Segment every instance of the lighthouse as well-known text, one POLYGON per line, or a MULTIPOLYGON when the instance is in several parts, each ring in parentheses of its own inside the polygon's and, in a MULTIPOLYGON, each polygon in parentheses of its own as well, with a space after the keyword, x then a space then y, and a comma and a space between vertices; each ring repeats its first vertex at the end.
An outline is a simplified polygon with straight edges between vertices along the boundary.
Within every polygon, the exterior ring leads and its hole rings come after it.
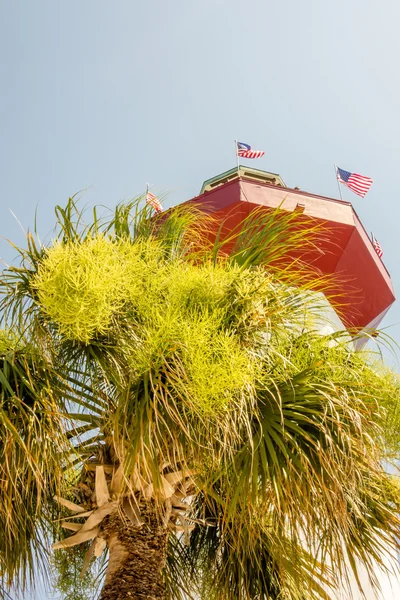
POLYGON ((248 167, 239 166, 205 181, 202 186, 199 195, 189 201, 195 203, 197 207, 210 213, 217 223, 224 224, 225 229, 232 230, 255 209, 262 207, 267 211, 283 210, 296 213, 300 225, 307 219, 321 225, 325 234, 312 252, 308 251, 306 258, 317 272, 331 281, 327 302, 335 314, 335 328, 347 329, 353 338, 356 349, 362 347, 369 335, 373 335, 395 299, 391 278, 382 260, 378 255, 354 208, 350 202, 327 197, 286 186, 280 175, 248 167))

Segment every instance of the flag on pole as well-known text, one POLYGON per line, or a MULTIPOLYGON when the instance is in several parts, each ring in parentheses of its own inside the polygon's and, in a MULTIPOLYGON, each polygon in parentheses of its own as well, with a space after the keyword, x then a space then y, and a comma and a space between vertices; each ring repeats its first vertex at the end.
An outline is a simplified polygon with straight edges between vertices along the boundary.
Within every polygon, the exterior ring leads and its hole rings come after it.
POLYGON ((368 191, 373 181, 371 178, 354 173, 349 172, 342 169, 338 167, 336 167, 337 178, 339 182, 345 185, 350 188, 353 192, 362 197, 364 197, 368 191))
POLYGON ((159 200, 155 195, 148 191, 147 190, 146 197, 146 203, 152 207, 157 213, 162 212, 163 210, 162 206, 159 200))
POLYGON ((379 243, 376 239, 372 232, 371 234, 372 238, 372 244, 379 258, 382 258, 383 254, 383 251, 379 243))
POLYGON ((243 158, 254 159, 262 157, 265 153, 264 151, 257 151, 252 149, 251 146, 245 143, 239 142, 237 140, 236 144, 237 148, 237 156, 243 158))

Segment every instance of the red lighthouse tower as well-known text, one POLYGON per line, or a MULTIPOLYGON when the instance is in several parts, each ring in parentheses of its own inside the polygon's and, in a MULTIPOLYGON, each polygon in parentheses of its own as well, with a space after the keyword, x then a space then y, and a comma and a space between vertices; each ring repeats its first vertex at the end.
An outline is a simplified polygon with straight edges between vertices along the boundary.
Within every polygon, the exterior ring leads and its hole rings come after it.
POLYGON ((351 203, 305 192, 297 188, 293 189, 286 187, 280 175, 251 168, 240 166, 205 181, 199 195, 193 199, 200 208, 212 213, 216 220, 222 223, 229 218, 229 224, 233 227, 245 218, 251 210, 261 206, 270 211, 278 209, 291 212, 298 211, 300 219, 303 215, 324 224, 324 236, 327 242, 324 247, 316 248, 314 253, 307 257, 323 275, 333 275, 335 289, 331 289, 329 297, 341 298, 340 319, 346 328, 357 333, 363 330, 372 331, 377 327, 394 301, 395 297, 389 273, 378 256, 360 220, 351 203))

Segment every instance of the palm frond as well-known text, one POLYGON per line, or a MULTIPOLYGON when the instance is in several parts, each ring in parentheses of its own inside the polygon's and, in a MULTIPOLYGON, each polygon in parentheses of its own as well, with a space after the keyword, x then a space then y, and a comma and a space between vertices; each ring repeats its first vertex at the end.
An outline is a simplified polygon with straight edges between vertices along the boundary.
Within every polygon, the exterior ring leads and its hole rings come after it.
POLYGON ((1 578, 9 583, 18 576, 22 588, 32 572, 36 560, 47 561, 42 535, 46 522, 45 509, 50 497, 62 486, 63 470, 68 454, 68 443, 63 431, 63 419, 56 398, 59 381, 32 347, 22 347, 19 341, 18 346, 7 350, 3 347, 0 358, 0 380, 1 384, 0 407, 0 530, 1 578))

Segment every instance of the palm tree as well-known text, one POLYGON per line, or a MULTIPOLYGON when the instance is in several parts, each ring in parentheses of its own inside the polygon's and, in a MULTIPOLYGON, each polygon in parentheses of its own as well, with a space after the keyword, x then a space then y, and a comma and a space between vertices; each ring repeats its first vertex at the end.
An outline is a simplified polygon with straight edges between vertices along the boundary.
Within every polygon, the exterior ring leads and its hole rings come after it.
POLYGON ((256 210, 234 231, 222 236, 212 219, 190 204, 157 217, 136 202, 118 205, 113 214, 99 218, 95 209, 88 225, 72 198, 65 208, 56 207, 58 231, 50 245, 40 244, 28 233, 26 249, 17 248, 20 264, 6 268, 1 277, 2 332, 0 339, 0 574, 4 585, 25 589, 38 569, 47 570, 49 540, 53 545, 63 588, 72 565, 87 573, 94 558, 103 556, 106 568, 100 600, 205 598, 245 600, 330 598, 331 591, 357 577, 360 564, 367 570, 373 586, 378 586, 374 567, 381 562, 383 548, 394 559, 399 531, 399 488, 382 464, 398 452, 398 379, 370 353, 354 353, 345 333, 324 336, 317 332, 322 314, 315 288, 328 287, 300 258, 325 233, 312 222, 300 228, 294 214, 256 210))

